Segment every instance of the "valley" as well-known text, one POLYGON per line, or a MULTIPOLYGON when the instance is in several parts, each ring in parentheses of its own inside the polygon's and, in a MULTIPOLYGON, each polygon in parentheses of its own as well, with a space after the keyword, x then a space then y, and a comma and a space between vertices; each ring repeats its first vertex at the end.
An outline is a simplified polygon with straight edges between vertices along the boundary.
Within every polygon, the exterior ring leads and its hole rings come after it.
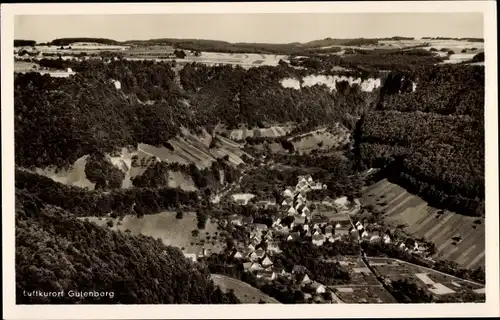
POLYGON ((57 39, 28 51, 18 46, 14 73, 17 302, 24 303, 54 303, 54 299, 28 299, 19 292, 39 286, 48 288, 93 287, 122 293, 113 303, 182 304, 244 304, 433 303, 485 302, 485 298, 484 81, 484 44, 482 39, 388 39, 324 39, 301 44, 247 44, 200 40, 164 39, 120 42, 108 39, 57 39))

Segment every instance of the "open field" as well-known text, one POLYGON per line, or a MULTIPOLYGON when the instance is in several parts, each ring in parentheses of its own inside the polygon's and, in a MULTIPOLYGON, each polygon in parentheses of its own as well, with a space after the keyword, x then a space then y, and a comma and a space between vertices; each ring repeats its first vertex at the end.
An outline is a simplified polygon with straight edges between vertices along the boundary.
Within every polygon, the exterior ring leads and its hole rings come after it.
POLYGON ((291 132, 293 128, 290 126, 273 126, 268 128, 257 128, 249 129, 245 128, 241 129, 236 129, 229 132, 229 136, 232 140, 239 141, 245 140, 248 137, 252 138, 255 137, 270 137, 272 138, 277 137, 284 136, 291 132))
POLYGON ((322 129, 310 132, 294 137, 288 139, 294 145, 294 149, 301 154, 310 152, 313 150, 325 150, 342 146, 348 142, 350 135, 347 129, 342 126, 337 126, 333 131, 325 129, 322 129))
POLYGON ((50 167, 42 169, 43 168, 36 168, 34 172, 41 175, 48 177, 57 182, 68 185, 84 188, 89 188, 87 189, 92 190, 95 188, 95 184, 88 180, 85 173, 85 168, 88 155, 86 155, 76 160, 71 169, 63 170, 58 170, 56 173, 56 170, 50 167))
POLYGON ((212 274, 211 277, 215 284, 219 286, 223 291, 231 290, 232 289, 237 298, 244 304, 256 304, 261 300, 265 302, 265 303, 280 304, 280 302, 273 298, 265 294, 258 289, 253 287, 248 284, 237 279, 222 275, 216 274, 212 274))
POLYGON ((438 297, 444 295, 452 295, 460 302, 460 295, 471 294, 481 294, 481 289, 484 289, 484 285, 452 276, 430 269, 422 267, 395 259, 370 257, 368 260, 371 266, 382 276, 392 281, 403 279, 409 279, 416 282, 421 288, 425 289, 428 293, 438 297))
POLYGON ((220 252, 225 245, 218 235, 218 224, 207 220, 206 226, 204 230, 199 230, 199 234, 196 238, 192 235, 192 231, 197 230, 197 221, 196 214, 192 212, 184 212, 184 216, 181 220, 176 218, 176 212, 162 212, 157 214, 147 215, 140 218, 134 215, 126 215, 123 219, 107 217, 106 218, 92 217, 83 218, 102 226, 106 226, 109 220, 113 222, 112 230, 118 230, 123 231, 130 230, 130 234, 140 234, 159 239, 166 245, 174 246, 180 248, 185 253, 193 253, 198 254, 207 249, 214 253, 220 252))
POLYGON ((434 243, 437 251, 436 257, 454 261, 464 267, 470 268, 485 267, 485 238, 484 219, 460 215, 453 212, 445 211, 439 215, 440 210, 430 206, 422 199, 408 192, 403 188, 384 179, 364 189, 362 201, 364 205, 373 205, 381 209, 384 213, 384 218, 387 223, 394 226, 406 224, 405 231, 417 238, 423 238, 434 243), (460 241, 455 241, 453 237, 461 237, 460 241), (478 220, 483 222, 479 224, 473 223, 478 220))

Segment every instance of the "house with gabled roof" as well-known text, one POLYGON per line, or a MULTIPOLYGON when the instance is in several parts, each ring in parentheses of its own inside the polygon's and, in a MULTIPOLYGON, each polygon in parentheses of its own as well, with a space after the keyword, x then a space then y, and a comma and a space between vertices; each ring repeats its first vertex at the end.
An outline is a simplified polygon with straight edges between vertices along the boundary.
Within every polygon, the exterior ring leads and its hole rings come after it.
POLYGON ((289 188, 288 188, 283 192, 283 196, 288 198, 292 198, 293 196, 293 191, 289 188))
POLYGON ((252 271, 260 271, 264 269, 260 263, 256 262, 254 262, 251 266, 249 270, 252 271))
POLYGON ((299 234, 296 232, 292 233, 291 232, 287 238, 287 241, 291 241, 300 239, 300 234, 299 234))
POLYGON ((369 235, 367 231, 366 230, 362 233, 361 237, 363 237, 361 238, 365 240, 369 238, 369 235))
POLYGON ((312 283, 312 281, 308 275, 306 274, 305 274, 301 281, 301 284, 307 284, 312 283))
POLYGON ((310 210, 307 206, 304 206, 301 211, 303 213, 307 215, 308 213, 309 215, 311 211, 310 210))
POLYGON ((389 235, 385 234, 384 234, 383 238, 383 242, 386 244, 387 244, 391 243, 391 239, 389 235))
POLYGON ((304 225, 305 223, 305 219, 306 221, 305 217, 301 216, 295 216, 293 221, 294 225, 304 225))
POLYGON ((310 284, 310 285, 313 290, 314 288, 314 290, 317 294, 321 294, 326 292, 326 287, 322 284, 316 281, 315 281, 310 284))
POLYGON ((236 251, 233 256, 235 259, 243 259, 244 256, 241 251, 236 251))
POLYGON ((252 261, 256 261, 263 258, 265 255, 265 251, 262 249, 258 249, 251 253, 250 258, 252 261))
POLYGON ((259 271, 257 275, 257 278, 261 278, 268 281, 272 281, 276 279, 277 278, 277 274, 274 271, 270 270, 261 270, 263 271, 259 271))
POLYGON ((270 258, 266 256, 263 260, 262 259, 261 265, 265 268, 272 266, 273 264, 272 260, 270 258))
POLYGON ((267 250, 268 252, 281 253, 282 251, 279 247, 278 243, 275 241, 269 241, 267 244, 267 250))
POLYGON ((288 211, 288 215, 295 215, 297 212, 295 208, 291 207, 290 208, 288 211))
POLYGON ((253 264, 252 262, 245 262, 244 264, 243 262, 243 267, 244 271, 250 271, 251 268, 253 264))

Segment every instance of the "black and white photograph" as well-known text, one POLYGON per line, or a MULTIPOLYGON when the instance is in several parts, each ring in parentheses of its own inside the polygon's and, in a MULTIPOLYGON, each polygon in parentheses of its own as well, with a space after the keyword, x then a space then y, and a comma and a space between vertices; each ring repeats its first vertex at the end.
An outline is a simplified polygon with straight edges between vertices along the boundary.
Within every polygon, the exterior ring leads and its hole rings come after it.
MULTIPOLYGON (((2 193, 4 264, 10 282, 3 295, 15 310, 35 304, 37 308, 66 305, 109 306, 108 315, 115 318, 134 314, 134 309, 115 310, 132 305, 182 305, 187 310, 195 305, 201 317, 218 317, 203 305, 225 306, 230 317, 281 317, 310 314, 345 315, 361 310, 413 317, 423 315, 434 306, 441 312, 498 316, 498 119, 495 3, 487 1, 444 1, 448 4, 428 1, 407 3, 315 3, 123 4, 74 4, 2 5, 2 193), (399 304, 411 304, 413 309, 397 308, 399 304)), ((12 311, 12 318, 47 318, 49 313, 12 311)), ((84 313, 66 310, 56 317, 83 317, 84 313)), ((135 309, 135 318, 147 316, 152 309, 135 309)), ((179 309, 160 317, 188 317, 179 309)))

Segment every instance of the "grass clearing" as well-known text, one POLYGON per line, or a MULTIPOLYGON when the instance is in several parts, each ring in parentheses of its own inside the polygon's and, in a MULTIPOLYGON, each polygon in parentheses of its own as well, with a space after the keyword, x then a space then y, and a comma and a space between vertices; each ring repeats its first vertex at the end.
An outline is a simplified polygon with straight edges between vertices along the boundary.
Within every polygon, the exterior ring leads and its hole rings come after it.
POLYGON ((201 253, 205 248, 214 253, 222 252, 226 242, 220 240, 220 236, 214 234, 219 231, 217 222, 207 221, 205 229, 199 230, 199 235, 195 237, 191 234, 193 230, 198 230, 197 223, 196 213, 192 212, 185 212, 182 219, 176 219, 176 212, 165 211, 157 214, 147 215, 141 218, 134 215, 127 215, 120 220, 108 217, 104 218, 94 217, 88 217, 89 221, 93 222, 101 226, 106 227, 109 220, 113 223, 112 230, 124 232, 129 229, 131 234, 140 234, 159 239, 166 245, 173 246, 181 248, 184 253, 201 253), (212 240, 215 235, 218 240, 212 240), (121 225, 118 225, 118 221, 120 221, 121 225), (210 236, 210 240, 206 239, 210 236))
POLYGON ((219 286, 223 291, 232 290, 236 296, 242 303, 247 304, 257 304, 261 300, 267 303, 276 304, 280 304, 279 301, 265 294, 258 289, 253 287, 248 284, 237 279, 222 275, 212 274, 211 277, 215 284, 219 286))

